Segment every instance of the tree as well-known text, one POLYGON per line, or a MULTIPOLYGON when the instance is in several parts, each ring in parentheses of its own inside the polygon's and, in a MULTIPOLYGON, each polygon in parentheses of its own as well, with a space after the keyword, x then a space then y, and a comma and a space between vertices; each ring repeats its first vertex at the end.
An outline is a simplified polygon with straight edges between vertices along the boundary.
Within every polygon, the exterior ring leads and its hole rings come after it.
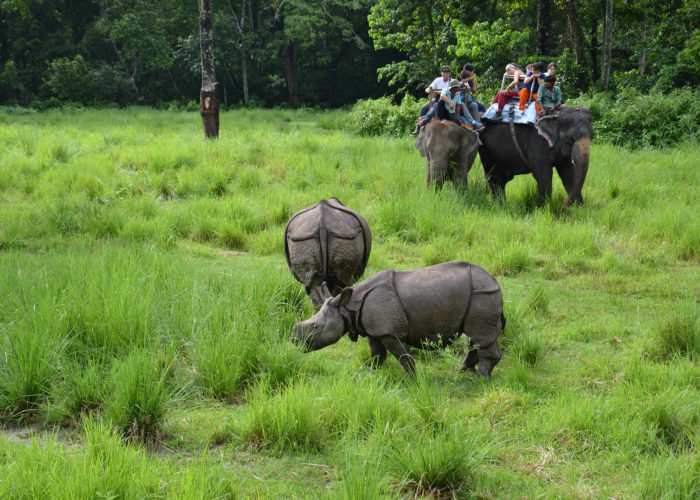
POLYGON ((452 45, 455 38, 452 26, 452 18, 448 12, 449 5, 443 2, 435 2, 431 0, 379 0, 371 9, 369 17, 370 35, 374 41, 375 49, 394 49, 406 54, 406 59, 389 64, 379 70, 379 77, 388 80, 389 85, 397 85, 401 89, 413 89, 425 86, 426 81, 431 81, 439 72, 439 68, 448 54, 448 47, 452 45))
POLYGON ((609 79, 611 67, 611 57, 613 37, 613 0, 606 0, 605 3, 604 38, 603 43, 603 55, 601 65, 601 82, 603 90, 608 90, 609 84, 609 79))
POLYGON ((100 8, 100 16, 96 26, 110 43, 122 69, 128 78, 137 97, 141 99, 140 76, 146 70, 163 71, 172 64, 172 52, 167 35, 170 26, 168 20, 171 16, 170 3, 166 0, 98 0, 100 8))
POLYGON ((205 137, 210 138, 218 138, 219 132, 219 103, 216 88, 217 84, 215 74, 215 63, 213 49, 213 0, 200 0, 200 39, 202 70, 202 84, 200 94, 200 111, 202 118, 204 129, 205 137))
POLYGON ((550 0, 537 0, 537 24, 536 28, 537 36, 536 45, 538 54, 542 55, 547 54, 550 26, 550 0))

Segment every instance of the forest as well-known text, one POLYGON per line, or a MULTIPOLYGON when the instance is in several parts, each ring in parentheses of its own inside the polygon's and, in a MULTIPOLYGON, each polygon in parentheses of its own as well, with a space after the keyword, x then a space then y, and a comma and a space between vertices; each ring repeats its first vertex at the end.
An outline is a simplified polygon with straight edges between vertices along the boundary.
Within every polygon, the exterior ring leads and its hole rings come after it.
MULTIPOLYGON (((612 0, 540 0, 444 2, 429 0, 217 0, 214 4, 214 50, 220 99, 224 107, 343 107, 363 98, 410 95, 419 96, 444 63, 458 68, 471 61, 486 87, 498 85, 503 66, 508 62, 557 61, 563 90, 571 97, 600 90, 666 93, 675 88, 700 85, 700 6, 697 0, 674 0, 660 4, 643 0, 616 2, 612 0)), ((201 80, 197 1, 171 0, 1 0, 0 5, 0 105, 45 109, 70 103, 85 106, 112 106, 145 105, 163 108, 196 105, 201 80)))

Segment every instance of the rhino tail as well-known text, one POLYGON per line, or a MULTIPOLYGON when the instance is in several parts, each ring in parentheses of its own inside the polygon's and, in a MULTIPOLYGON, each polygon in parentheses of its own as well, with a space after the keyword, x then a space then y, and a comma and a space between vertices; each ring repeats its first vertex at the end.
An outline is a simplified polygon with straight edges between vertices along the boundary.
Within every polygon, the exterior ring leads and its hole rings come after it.
POLYGON ((501 313, 501 330, 505 330, 504 329, 506 325, 506 318, 503 313, 502 311, 501 313))

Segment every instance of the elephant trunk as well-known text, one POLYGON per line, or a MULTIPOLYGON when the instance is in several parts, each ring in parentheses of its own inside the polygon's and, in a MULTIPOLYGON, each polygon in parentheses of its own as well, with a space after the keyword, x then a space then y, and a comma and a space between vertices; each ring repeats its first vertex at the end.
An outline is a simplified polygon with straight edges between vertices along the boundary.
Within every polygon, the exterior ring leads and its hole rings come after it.
POLYGON ((427 179, 427 185, 429 189, 434 182, 434 184, 436 189, 441 188, 446 178, 448 163, 448 159, 441 159, 437 160, 432 158, 428 166, 427 179))
POLYGON ((572 160, 574 167, 575 177, 573 187, 567 198, 563 204, 567 206, 575 202, 583 205, 582 189, 588 170, 590 158, 590 138, 583 138, 575 142, 572 147, 572 160))

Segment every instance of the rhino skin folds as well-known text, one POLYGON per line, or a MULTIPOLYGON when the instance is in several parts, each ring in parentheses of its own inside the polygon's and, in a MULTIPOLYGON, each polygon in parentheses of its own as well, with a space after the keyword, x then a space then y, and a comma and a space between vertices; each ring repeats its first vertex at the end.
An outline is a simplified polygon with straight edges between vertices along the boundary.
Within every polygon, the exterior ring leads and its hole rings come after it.
POLYGON ((365 218, 348 208, 335 198, 321 200, 313 206, 305 208, 294 214, 287 222, 284 233, 284 248, 286 260, 291 272, 298 281, 303 284, 309 297, 317 308, 322 305, 324 298, 321 285, 326 282, 332 294, 336 294, 359 278, 365 270, 371 250, 371 232, 365 218))
POLYGON ((389 351, 397 357, 408 373, 413 374, 415 366, 410 347, 419 348, 450 345, 463 333, 469 336, 474 349, 469 351, 460 365, 460 369, 475 371, 477 364, 480 376, 489 376, 501 357, 498 337, 505 325, 502 294, 498 282, 481 267, 461 260, 407 271, 386 270, 373 275, 352 287, 345 288, 333 298, 329 293, 322 307, 310 320, 294 324, 292 340, 298 343, 304 343, 309 350, 316 350, 336 342, 347 332, 354 341, 360 335, 368 338, 374 367, 381 366, 389 351))

